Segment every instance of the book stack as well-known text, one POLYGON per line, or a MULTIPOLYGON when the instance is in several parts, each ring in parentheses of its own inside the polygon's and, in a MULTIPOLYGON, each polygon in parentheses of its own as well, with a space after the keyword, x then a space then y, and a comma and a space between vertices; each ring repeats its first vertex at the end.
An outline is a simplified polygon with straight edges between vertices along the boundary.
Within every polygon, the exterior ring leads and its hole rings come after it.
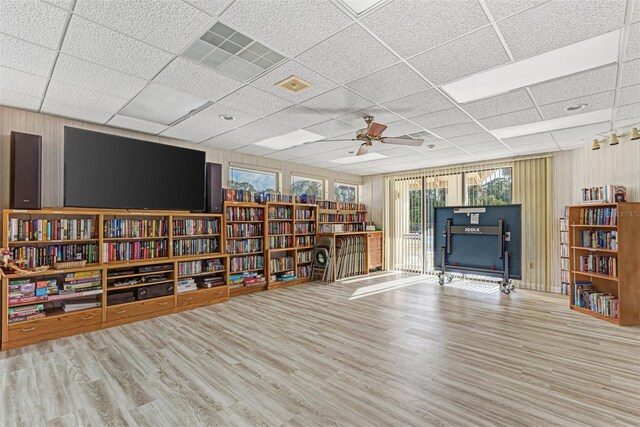
POLYGON ((264 285, 266 284, 266 280, 264 276, 264 275, 253 272, 251 273, 242 273, 246 276, 243 278, 243 282, 245 286, 259 286, 264 285))
POLYGON ((8 226, 8 235, 9 241, 41 241, 91 239, 95 238, 95 221, 92 219, 37 219, 31 220, 15 218, 10 218, 8 226))
POLYGON ((219 286, 223 286, 225 285, 225 281, 223 276, 210 276, 208 277, 200 278, 196 281, 197 287, 204 288, 210 288, 219 286))
POLYGON ((216 218, 205 219, 173 219, 173 232, 174 236, 203 235, 220 234, 220 220, 216 218))
POLYGON ((297 280, 297 277, 294 271, 290 271, 288 272, 280 273, 275 276, 275 280, 277 281, 286 282, 293 281, 297 280))
POLYGON ((590 208, 580 209, 580 224, 587 225, 617 225, 617 208, 612 208, 609 207, 605 208, 590 208))
POLYGON ((579 271, 595 273, 614 277, 618 277, 617 264, 617 258, 609 256, 588 255, 579 257, 579 271))
POLYGON ((221 271, 225 269, 225 267, 223 263, 223 260, 219 258, 205 260, 203 260, 203 271, 206 272, 221 271))
POLYGON ((182 278, 184 279, 179 279, 177 283, 178 285, 178 293, 181 293, 189 291, 196 290, 197 289, 197 285, 194 279, 192 278, 182 278))
POLYGON ((240 273, 236 274, 231 274, 229 277, 229 288, 235 288, 243 286, 244 282, 243 284, 244 277, 243 273, 240 273))
POLYGON ((581 191, 583 203, 614 203, 618 201, 626 201, 626 187, 619 185, 606 185, 604 186, 584 188, 581 191), (622 200, 617 200, 617 197, 622 198, 622 200))
POLYGON ((104 238, 139 238, 162 237, 168 236, 168 221, 157 219, 116 219, 110 220, 104 219, 104 238))
POLYGON ((618 318, 619 310, 619 301, 616 296, 608 293, 599 292, 594 289, 591 282, 575 282, 574 289, 574 305, 593 311, 607 317, 618 318))
POLYGON ((37 295, 36 290, 36 283, 29 279, 23 279, 21 280, 13 280, 9 282, 8 289, 9 306, 16 304, 34 303, 47 300, 46 287, 43 294, 41 289, 37 295))
POLYGON ((40 303, 40 304, 27 305, 16 307, 8 307, 8 323, 10 324, 24 321, 37 319, 45 317, 46 315, 44 311, 44 304, 40 303))
POLYGON ((102 292, 101 272, 98 269, 93 271, 89 271, 70 273, 66 273, 63 281, 62 288, 59 292, 60 295, 67 295, 71 294, 78 296, 94 295, 102 292))
POLYGON ((594 231, 584 230, 579 234, 580 246, 592 248, 612 250, 617 250, 617 231, 603 231, 605 230, 594 231))

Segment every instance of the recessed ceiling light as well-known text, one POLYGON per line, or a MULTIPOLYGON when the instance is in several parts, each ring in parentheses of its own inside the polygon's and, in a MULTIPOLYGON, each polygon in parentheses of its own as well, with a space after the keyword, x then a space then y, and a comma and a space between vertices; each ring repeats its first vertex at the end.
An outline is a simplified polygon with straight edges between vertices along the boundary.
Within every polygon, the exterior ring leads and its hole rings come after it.
POLYGON ((343 3, 357 15, 358 15, 371 8, 385 0, 343 0, 343 3))
POLYGON ((235 119, 235 117, 228 115, 221 114, 220 116, 219 114, 219 118, 227 121, 231 121, 235 119))
POLYGON ((263 146, 269 148, 280 150, 305 144, 305 143, 325 139, 325 136, 317 134, 301 129, 300 129, 293 132, 286 134, 266 139, 255 143, 255 145, 263 146))
POLYGON ((441 87, 459 103, 464 103, 497 95, 516 89, 617 62, 621 30, 617 30, 535 56, 512 63, 459 80, 441 87))
POLYGON ((388 157, 379 153, 369 153, 364 155, 358 156, 352 156, 331 160, 332 163, 343 164, 350 164, 366 162, 381 159, 387 158, 388 157))
POLYGON ((542 121, 516 126, 509 127, 493 130, 493 133, 500 138, 511 138, 519 136, 527 135, 586 125, 610 121, 611 119, 612 109, 607 109, 603 110, 595 111, 550 120, 542 121))
POLYGON ((154 83, 151 83, 120 111, 120 115, 162 124, 167 125, 204 105, 207 101, 189 94, 154 83))
POLYGON ((576 105, 572 105, 565 108, 565 111, 569 111, 569 112, 573 111, 577 111, 583 109, 588 105, 586 104, 578 104, 576 105))

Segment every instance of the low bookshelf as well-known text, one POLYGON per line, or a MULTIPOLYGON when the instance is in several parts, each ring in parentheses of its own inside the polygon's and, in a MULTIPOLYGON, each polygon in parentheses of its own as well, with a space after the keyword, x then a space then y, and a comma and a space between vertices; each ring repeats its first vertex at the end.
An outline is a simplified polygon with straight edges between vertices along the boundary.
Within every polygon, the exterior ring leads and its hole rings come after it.
POLYGON ((318 211, 320 231, 325 233, 344 232, 361 232, 366 231, 367 219, 367 211, 365 205, 360 203, 336 202, 332 201, 318 201, 318 211))
POLYGON ((229 285, 231 297, 255 292, 267 289, 265 262, 265 214, 266 206, 255 203, 235 202, 224 202, 225 253, 229 255, 229 285))
POLYGON ((619 325, 636 326, 640 325, 640 287, 637 282, 640 275, 640 263, 637 258, 640 251, 640 203, 599 203, 570 206, 568 210, 570 253, 569 261, 571 282, 570 291, 570 308, 619 325))

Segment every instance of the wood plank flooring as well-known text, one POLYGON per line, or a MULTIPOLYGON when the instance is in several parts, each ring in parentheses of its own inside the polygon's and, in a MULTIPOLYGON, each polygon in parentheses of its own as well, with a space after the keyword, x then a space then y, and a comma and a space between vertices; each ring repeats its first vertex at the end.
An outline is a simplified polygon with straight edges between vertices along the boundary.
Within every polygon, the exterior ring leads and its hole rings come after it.
POLYGON ((236 426, 584 426, 640 426, 640 328, 622 328, 567 309, 567 297, 519 290, 507 297, 499 293, 496 286, 456 281, 441 288, 433 277, 386 273, 377 276, 328 285, 309 284, 235 298, 228 303, 0 353, 0 426, 236 426))

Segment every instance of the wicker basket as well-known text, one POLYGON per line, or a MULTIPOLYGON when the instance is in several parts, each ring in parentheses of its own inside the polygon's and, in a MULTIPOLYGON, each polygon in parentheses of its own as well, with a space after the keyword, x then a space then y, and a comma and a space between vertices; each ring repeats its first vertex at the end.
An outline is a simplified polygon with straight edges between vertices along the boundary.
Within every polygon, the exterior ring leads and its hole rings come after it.
POLYGON ((54 268, 57 269, 63 269, 78 268, 85 267, 87 261, 85 260, 81 260, 79 261, 75 261, 59 262, 54 264, 54 268))

